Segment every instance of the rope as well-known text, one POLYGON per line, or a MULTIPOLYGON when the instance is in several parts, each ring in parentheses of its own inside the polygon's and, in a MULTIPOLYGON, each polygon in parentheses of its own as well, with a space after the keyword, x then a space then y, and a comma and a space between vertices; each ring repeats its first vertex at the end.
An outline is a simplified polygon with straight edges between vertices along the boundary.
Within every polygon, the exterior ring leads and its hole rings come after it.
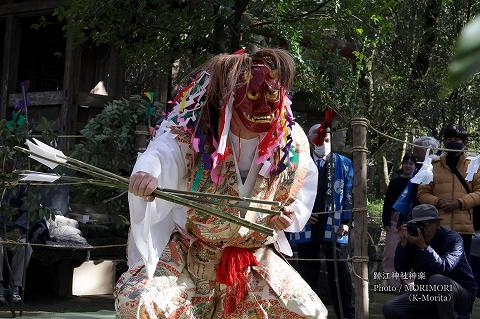
POLYGON ((353 208, 352 211, 353 213, 358 212, 368 212, 368 208, 366 207, 361 207, 357 208, 353 208))
POLYGON ((55 248, 66 248, 75 250, 80 249, 90 250, 99 249, 111 248, 120 247, 126 247, 126 244, 101 245, 95 246, 89 246, 57 245, 40 244, 34 243, 27 243, 19 242, 11 240, 0 240, 0 244, 14 245, 27 246, 27 245, 32 246, 38 247, 55 248))
MULTIPOLYGON (((55 138, 85 138, 85 136, 81 135, 55 135, 55 138)), ((42 137, 42 135, 38 134, 34 134, 30 136, 34 137, 42 137)))
MULTIPOLYGON (((395 137, 389 135, 380 131, 374 127, 369 123, 368 122, 368 127, 372 130, 378 134, 383 136, 389 139, 415 147, 425 148, 426 149, 430 147, 426 146, 415 144, 411 142, 405 141, 395 137)), ((448 152, 454 152, 475 153, 480 153, 480 150, 473 149, 469 149, 457 150, 438 147, 437 150, 448 152)))
MULTIPOLYGON (((416 147, 417 147, 426 149, 430 147, 412 143, 387 134, 375 128, 367 118, 351 118, 350 121, 353 124, 358 124, 367 127, 372 130, 376 133, 389 139, 400 143, 405 144, 416 147)), ((472 153, 480 153, 480 150, 470 149, 456 150, 438 147, 437 150, 444 151, 472 153)), ((328 107, 334 110, 343 120, 348 121, 349 117, 345 115, 334 107, 330 106, 328 107)), ((352 148, 352 150, 363 151, 364 146, 357 146, 352 148)))
POLYGON ((311 259, 307 258, 300 258, 288 257, 287 260, 294 261, 312 261, 316 262, 325 261, 342 261, 351 262, 352 260, 352 258, 342 258, 344 259, 336 258, 338 259, 330 258, 315 258, 311 259))
MULTIPOLYGON (((354 263, 367 263, 370 261, 368 256, 352 256, 352 257, 344 259, 336 258, 337 259, 331 258, 317 258, 313 259, 299 258, 286 258, 287 260, 292 261, 311 261, 315 262, 330 261, 339 262, 337 261, 342 261, 354 263)), ((354 267, 352 267, 352 272, 355 276, 363 281, 368 282, 369 282, 369 278, 364 278, 357 274, 355 271, 354 267)))
POLYGON ((355 146, 351 148, 352 152, 359 152, 368 153, 366 154, 370 153, 370 152, 367 147, 361 146, 355 146))

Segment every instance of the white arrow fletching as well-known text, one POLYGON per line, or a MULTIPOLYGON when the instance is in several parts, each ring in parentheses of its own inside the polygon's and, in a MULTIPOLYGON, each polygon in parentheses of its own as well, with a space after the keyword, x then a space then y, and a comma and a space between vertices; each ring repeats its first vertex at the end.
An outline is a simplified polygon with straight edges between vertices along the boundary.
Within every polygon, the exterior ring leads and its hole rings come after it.
POLYGON ((35 139, 36 144, 37 143, 41 145, 37 145, 28 140, 27 139, 26 143, 30 151, 38 155, 47 159, 40 158, 30 154, 29 157, 36 160, 52 169, 53 169, 59 165, 55 162, 67 163, 66 159, 58 157, 57 155, 64 156, 62 152, 51 147, 35 139), (51 158, 51 161, 47 160, 51 158))
POLYGON ((21 174, 21 176, 24 176, 19 180, 24 181, 28 181, 47 182, 54 182, 60 178, 60 176, 56 175, 43 174, 33 173, 30 173, 26 174, 21 174))
POLYGON ((54 162, 57 161, 55 154, 48 153, 38 146, 27 140, 26 143, 28 147, 31 151, 37 155, 44 157, 45 159, 31 155, 29 155, 29 157, 47 166, 52 169, 59 165, 54 162), (51 159, 53 161, 48 161, 47 159, 51 159))
POLYGON ((63 156, 61 157, 66 157, 64 153, 59 150, 52 147, 34 138, 33 137, 34 142, 41 148, 45 151, 53 154, 63 156))

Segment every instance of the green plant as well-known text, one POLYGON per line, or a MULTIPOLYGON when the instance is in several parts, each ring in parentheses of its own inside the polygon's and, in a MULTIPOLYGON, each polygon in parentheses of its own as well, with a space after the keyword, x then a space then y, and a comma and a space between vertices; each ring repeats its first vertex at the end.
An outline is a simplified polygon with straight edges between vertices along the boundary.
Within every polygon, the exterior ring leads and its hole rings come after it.
MULTIPOLYGON (((115 100, 107 104, 102 112, 88 122, 81 132, 84 137, 83 143, 75 145, 71 156, 90 164, 107 170, 119 175, 128 176, 133 168, 138 152, 135 148, 135 132, 137 124, 147 124, 146 114, 148 103, 142 96, 134 95, 126 99, 115 100)), ((127 224, 128 216, 128 204, 126 195, 120 196, 119 191, 113 189, 94 186, 75 188, 72 197, 74 202, 81 202, 102 204, 111 215, 112 220, 116 229, 127 224)), ((159 115, 159 104, 155 103, 152 118, 156 119, 159 115)))
MULTIPOLYGON (((0 193, 2 216, 6 221, 14 221, 19 213, 19 208, 28 212, 29 220, 31 222, 35 221, 44 216, 50 215, 40 204, 41 200, 41 194, 37 190, 31 191, 33 186, 27 185, 18 185, 17 177, 13 174, 13 170, 21 170, 30 169, 40 171, 44 171, 43 165, 37 163, 23 156, 19 156, 14 149, 15 146, 24 146, 26 138, 30 138, 31 132, 23 122, 0 120, 0 164, 1 168, 0 175, 0 180, 2 183, 0 193), (16 199, 16 204, 12 205, 12 199, 16 199), (21 200, 21 207, 17 207, 20 203, 21 200)), ((51 123, 44 117, 42 117, 36 129, 42 132, 39 138, 43 141, 50 144, 54 141, 56 136, 53 130, 51 123)))

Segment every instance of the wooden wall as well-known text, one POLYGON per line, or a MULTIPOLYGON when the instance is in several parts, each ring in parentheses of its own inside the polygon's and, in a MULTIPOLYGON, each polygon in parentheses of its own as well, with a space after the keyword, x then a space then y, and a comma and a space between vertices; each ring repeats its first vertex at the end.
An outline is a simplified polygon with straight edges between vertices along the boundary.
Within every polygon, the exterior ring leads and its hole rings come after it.
MULTIPOLYGON (((20 84, 21 80, 30 80, 29 97, 31 103, 29 110, 29 122, 34 130, 40 118, 44 116, 51 121, 56 132, 61 135, 76 134, 90 118, 97 114, 107 101, 124 96, 125 80, 124 82, 125 67, 121 54, 109 46, 97 47, 86 45, 78 47, 69 38, 65 39, 61 24, 54 24, 36 31, 30 26, 37 22, 40 16, 50 14, 62 0, 3 0, 0 4, 0 68, 1 72, 0 87, 0 118, 10 118, 14 105, 22 99, 20 84), (100 81, 104 82, 109 96, 99 96, 88 93, 100 81)), ((70 143, 60 143, 64 147, 68 147, 70 143)))

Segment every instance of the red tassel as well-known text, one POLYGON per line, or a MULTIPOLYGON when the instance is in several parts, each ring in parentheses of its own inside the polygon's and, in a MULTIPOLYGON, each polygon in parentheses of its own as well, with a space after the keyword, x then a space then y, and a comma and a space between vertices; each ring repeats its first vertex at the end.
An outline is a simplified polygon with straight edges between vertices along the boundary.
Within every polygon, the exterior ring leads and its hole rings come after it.
POLYGON ((333 120, 336 116, 337 114, 334 110, 330 109, 328 109, 324 111, 324 119, 325 119, 323 123, 320 123, 320 125, 316 132, 317 134, 316 139, 315 137, 312 141, 314 145, 320 146, 324 144, 324 139, 326 135, 327 131, 327 128, 330 128, 333 120))
POLYGON ((224 250, 221 258, 216 270, 216 282, 227 285, 225 302, 224 303, 224 311, 225 315, 233 313, 238 304, 245 299, 247 287, 246 269, 250 266, 257 266, 259 264, 256 258, 250 250, 245 248, 227 247, 224 250))

